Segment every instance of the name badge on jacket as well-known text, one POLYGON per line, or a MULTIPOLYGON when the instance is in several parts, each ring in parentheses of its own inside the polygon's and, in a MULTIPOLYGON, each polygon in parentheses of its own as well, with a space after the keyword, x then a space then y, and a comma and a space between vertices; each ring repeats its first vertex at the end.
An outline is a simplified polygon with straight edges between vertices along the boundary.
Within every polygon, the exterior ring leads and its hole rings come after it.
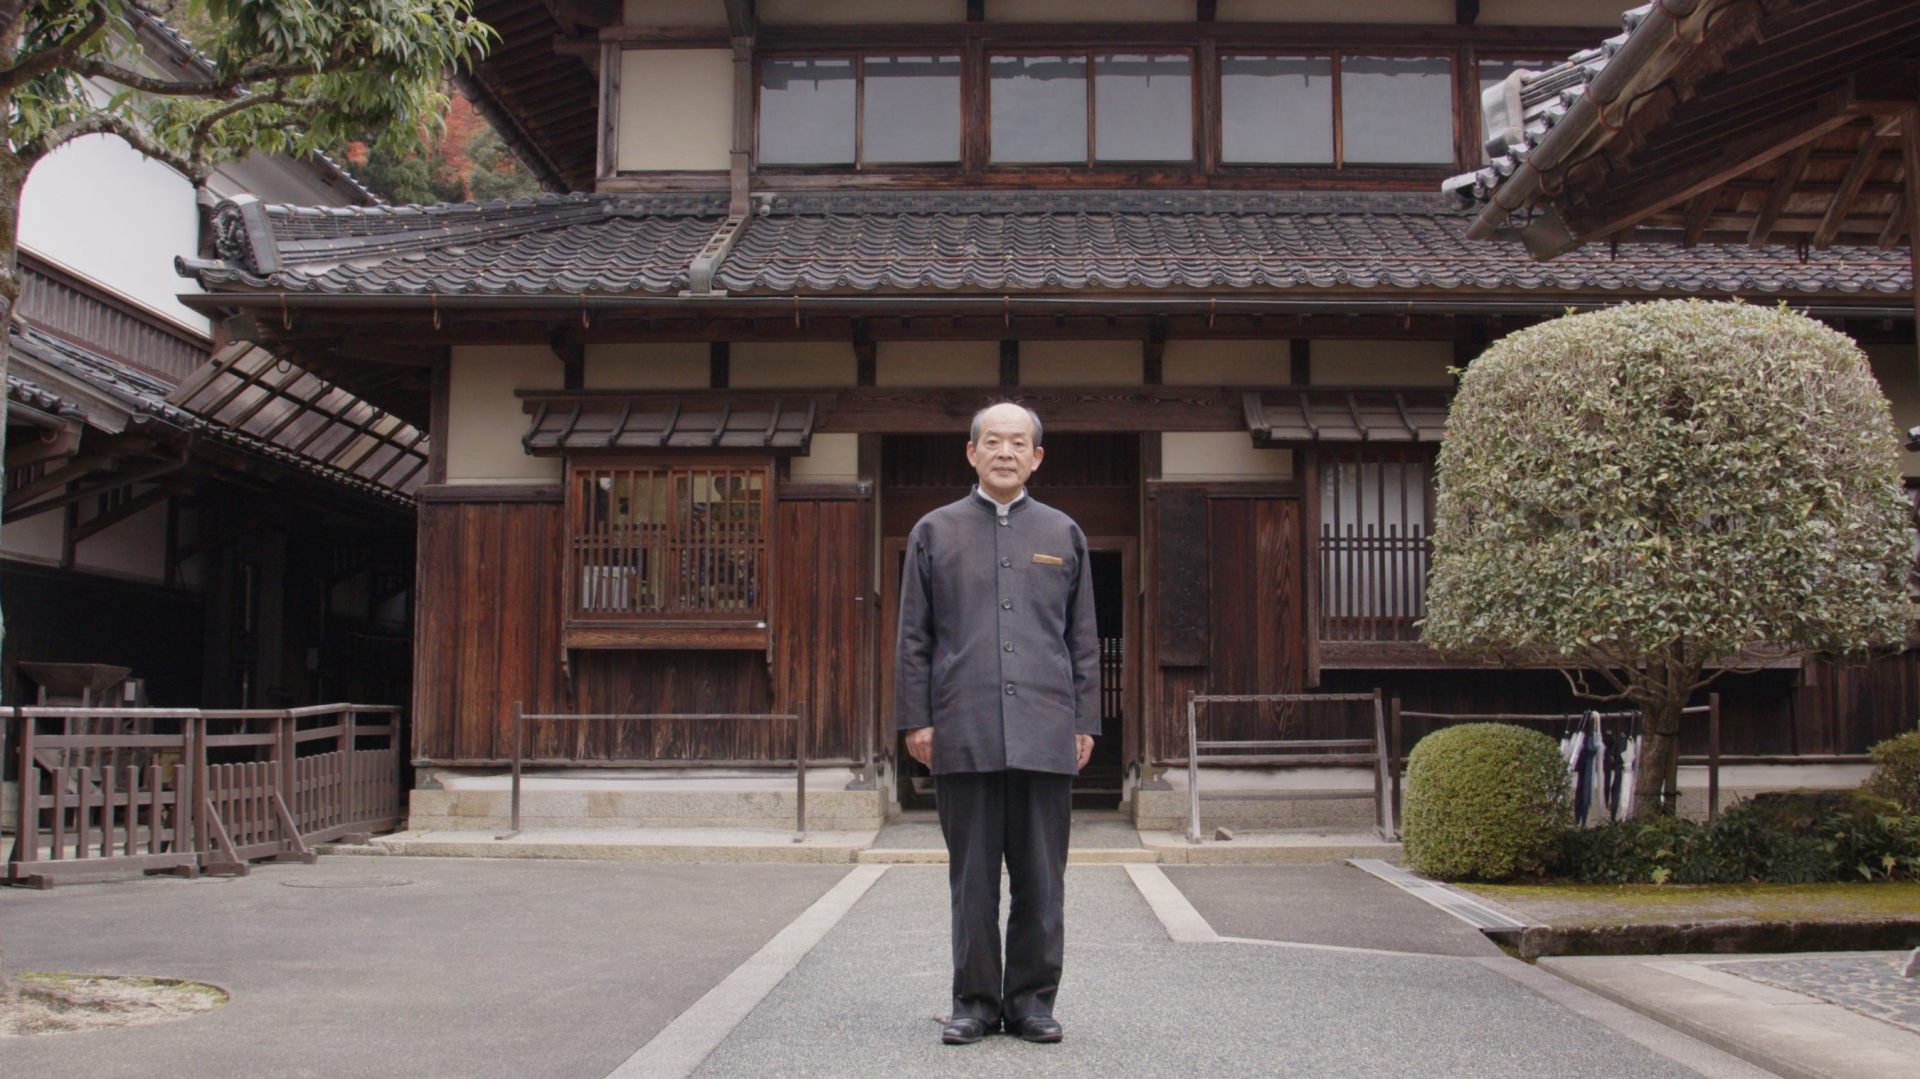
POLYGON ((1061 557, 1035 553, 1032 557, 1032 561, 1037 564, 1052 565, 1059 566, 1065 564, 1061 557))

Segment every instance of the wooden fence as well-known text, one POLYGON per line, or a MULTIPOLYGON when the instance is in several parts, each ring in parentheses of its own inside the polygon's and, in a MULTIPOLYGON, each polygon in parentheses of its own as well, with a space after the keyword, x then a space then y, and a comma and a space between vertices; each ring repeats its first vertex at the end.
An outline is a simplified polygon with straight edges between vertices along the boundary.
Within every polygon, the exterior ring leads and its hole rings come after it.
POLYGON ((14 708, 9 716, 18 763, 17 827, 5 880, 42 887, 58 882, 144 872, 245 874, 251 861, 263 858, 313 860, 312 846, 351 833, 369 833, 394 827, 403 818, 398 707, 334 704, 289 710, 106 709, 45 707, 14 708))

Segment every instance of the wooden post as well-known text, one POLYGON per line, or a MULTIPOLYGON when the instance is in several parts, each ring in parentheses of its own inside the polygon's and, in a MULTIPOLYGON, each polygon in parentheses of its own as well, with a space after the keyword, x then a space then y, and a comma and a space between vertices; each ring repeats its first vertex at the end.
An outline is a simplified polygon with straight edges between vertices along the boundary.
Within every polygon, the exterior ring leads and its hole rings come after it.
POLYGON ((1708 718, 1709 722, 1708 743, 1708 818, 1710 822, 1717 815, 1719 800, 1720 722, 1720 694, 1716 692, 1709 695, 1708 718))
POLYGON ((797 801, 795 834, 792 842, 799 843, 804 842, 806 835, 806 779, 808 742, 807 721, 807 710, 804 702, 797 706, 794 721, 796 725, 795 741, 797 801))
POLYGON ((1401 700, 1397 697, 1390 702, 1389 759, 1391 818, 1397 833, 1401 820, 1402 749, 1403 727, 1401 700))
POLYGON ((511 816, 509 836, 518 834, 521 829, 521 780, 523 745, 523 701, 515 700, 513 708, 513 735, 514 751, 512 760, 511 797, 511 816))
MULTIPOLYGON (((287 821, 298 822, 291 812, 296 803, 295 756, 294 730, 297 725, 290 712, 283 712, 274 718, 276 737, 274 751, 276 757, 277 785, 280 800, 287 811, 287 821)), ((285 838, 284 845, 294 849, 302 848, 296 827, 291 829, 285 838)))
POLYGON ((1189 824, 1187 837, 1190 844, 1200 844, 1199 790, 1199 778, 1197 754, 1197 724, 1195 695, 1189 690, 1186 703, 1188 742, 1189 824))

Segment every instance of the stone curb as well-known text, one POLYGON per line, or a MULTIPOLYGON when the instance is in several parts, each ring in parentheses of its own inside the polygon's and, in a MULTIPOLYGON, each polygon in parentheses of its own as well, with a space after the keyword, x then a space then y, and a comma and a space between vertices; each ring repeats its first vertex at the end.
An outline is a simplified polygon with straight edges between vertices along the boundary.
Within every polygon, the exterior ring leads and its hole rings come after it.
POLYGON ((1654 923, 1562 926, 1532 925, 1519 934, 1518 950, 1523 960, 1562 956, 1614 956, 1684 954, 1758 954, 1804 952, 1907 950, 1920 945, 1920 919, 1883 919, 1863 921, 1794 921, 1654 923))

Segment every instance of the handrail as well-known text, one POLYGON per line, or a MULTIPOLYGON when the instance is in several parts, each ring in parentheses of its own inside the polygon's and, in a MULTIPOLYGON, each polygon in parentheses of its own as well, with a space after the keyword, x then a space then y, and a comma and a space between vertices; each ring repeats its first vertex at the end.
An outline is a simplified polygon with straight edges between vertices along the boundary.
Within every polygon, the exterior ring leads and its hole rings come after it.
POLYGON ((792 843, 802 843, 806 837, 805 815, 807 748, 805 710, 793 713, 610 713, 604 714, 526 713, 523 701, 516 700, 513 707, 514 743, 512 762, 510 831, 496 836, 497 841, 509 839, 522 833, 521 814, 522 765, 524 758, 524 731, 527 723, 553 721, 619 722, 690 721, 771 721, 795 723, 795 744, 796 820, 792 843))
MULTIPOLYGON (((1551 713, 1450 713, 1404 710, 1397 697, 1390 702, 1391 755, 1391 805, 1397 822, 1401 800, 1401 778, 1412 747, 1403 752, 1403 720, 1413 719, 1446 723, 1481 722, 1515 724, 1540 723, 1561 723, 1585 715, 1587 711, 1551 713)), ((1708 770, 1708 820, 1717 816, 1720 801, 1721 719, 1720 693, 1709 693, 1707 704, 1684 707, 1681 716, 1706 716, 1708 721, 1708 752, 1704 758, 1691 758, 1696 761, 1703 760, 1708 770)), ((1640 710, 1594 712, 1603 720, 1644 716, 1640 710)))
POLYGON ((1283 754, 1260 758, 1260 763, 1277 763, 1364 760, 1371 759, 1375 773, 1376 829, 1383 839, 1394 839, 1390 809, 1387 799, 1387 745, 1382 692, 1377 689, 1370 693, 1306 694, 1187 694, 1187 757, 1189 808, 1188 842, 1200 844, 1200 763, 1235 763, 1246 758, 1230 754, 1202 757, 1202 750, 1220 749, 1359 748, 1372 746, 1372 754, 1339 755, 1283 754), (1217 703, 1312 703, 1317 702, 1372 702, 1374 717, 1374 739, 1199 740, 1197 733, 1198 705, 1217 703))

